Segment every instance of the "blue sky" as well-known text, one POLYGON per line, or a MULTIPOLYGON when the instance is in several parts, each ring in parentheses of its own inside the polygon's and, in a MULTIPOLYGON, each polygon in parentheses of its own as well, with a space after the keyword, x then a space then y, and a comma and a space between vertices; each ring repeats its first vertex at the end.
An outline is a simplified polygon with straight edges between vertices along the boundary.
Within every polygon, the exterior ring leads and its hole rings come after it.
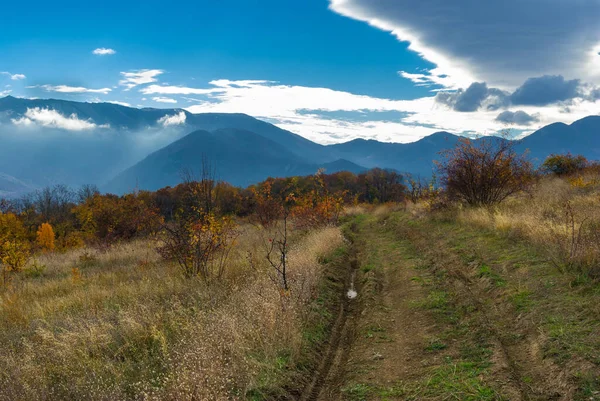
POLYGON ((600 111, 600 61, 600 3, 586 0, 505 0, 501 5, 471 0, 448 3, 442 0, 305 0, 299 1, 243 0, 163 2, 110 0, 101 2, 62 1, 3 4, 0 19, 0 95, 119 102, 136 107, 164 107, 185 108, 193 112, 243 112, 262 118, 324 144, 362 137, 406 143, 437 131, 493 133, 508 127, 527 133, 554 120, 568 122, 600 111))

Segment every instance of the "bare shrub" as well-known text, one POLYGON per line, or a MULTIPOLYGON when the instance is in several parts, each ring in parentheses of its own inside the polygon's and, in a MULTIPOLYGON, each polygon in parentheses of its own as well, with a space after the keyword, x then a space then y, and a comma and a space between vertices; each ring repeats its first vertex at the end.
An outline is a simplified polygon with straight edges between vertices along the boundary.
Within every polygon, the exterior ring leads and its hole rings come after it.
POLYGON ((553 238, 551 242, 554 252, 551 252, 551 260, 556 267, 562 271, 565 269, 588 274, 593 277, 600 275, 600 222, 595 221, 588 216, 582 216, 575 211, 571 201, 566 201, 562 206, 563 215, 562 217, 563 221, 560 227, 560 231, 553 238))
POLYGON ((532 166, 524 154, 517 154, 514 148, 516 142, 501 138, 484 138, 473 140, 462 138, 454 148, 442 152, 443 160, 438 163, 438 169, 441 174, 441 181, 449 197, 456 200, 472 205, 490 205, 501 202, 509 196, 529 188, 534 176, 532 166))

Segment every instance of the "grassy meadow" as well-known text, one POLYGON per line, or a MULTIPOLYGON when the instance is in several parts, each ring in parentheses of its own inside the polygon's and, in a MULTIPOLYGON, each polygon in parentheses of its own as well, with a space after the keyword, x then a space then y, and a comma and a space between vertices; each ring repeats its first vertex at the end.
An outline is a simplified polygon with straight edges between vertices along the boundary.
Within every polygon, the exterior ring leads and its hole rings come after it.
MULTIPOLYGON (((569 176, 537 175, 530 186, 490 206, 470 206, 445 200, 443 192, 431 189, 414 202, 348 202, 338 222, 342 197, 333 209, 327 195, 322 203, 302 202, 282 238, 281 219, 262 225, 237 217, 232 244, 217 249, 217 262, 228 252, 222 275, 184 276, 181 267, 164 259, 157 250, 162 243, 160 237, 117 241, 108 245, 52 252, 39 251, 0 291, 0 400, 405 400, 561 400, 600 401, 600 172, 593 167, 569 176), (314 211, 336 211, 335 218, 317 226, 294 224, 294 219, 312 217, 314 211), (286 290, 275 268, 285 261, 289 286, 286 290), (272 252, 285 237, 285 253, 272 252), (356 290, 357 297, 345 297, 348 289, 356 290)), ((270 194, 258 212, 266 216, 274 209, 270 194)), ((211 234, 201 227, 190 236, 211 234)))
POLYGON ((521 192, 492 207, 451 205, 439 209, 430 199, 407 204, 405 211, 396 207, 355 208, 356 242, 359 248, 360 278, 362 283, 361 316, 340 396, 343 400, 565 400, 600 400, 600 290, 599 281, 600 175, 592 170, 580 176, 562 177, 545 176, 539 179, 528 192, 521 192))
POLYGON ((178 269, 159 258, 154 241, 143 240, 120 244, 104 250, 89 248, 39 256, 32 261, 22 277, 13 279, 10 288, 1 291, 0 314, 0 400, 36 400, 53 399, 86 400, 162 399, 180 400, 265 399, 297 391, 305 379, 303 371, 314 363, 315 352, 326 337, 328 314, 319 283, 328 266, 321 263, 345 245, 340 230, 334 227, 313 230, 307 233, 292 232, 288 264, 291 286, 289 294, 282 294, 270 278, 273 273, 265 258, 267 230, 251 225, 243 225, 230 256, 224 277, 220 282, 208 285, 199 279, 185 279, 178 269))

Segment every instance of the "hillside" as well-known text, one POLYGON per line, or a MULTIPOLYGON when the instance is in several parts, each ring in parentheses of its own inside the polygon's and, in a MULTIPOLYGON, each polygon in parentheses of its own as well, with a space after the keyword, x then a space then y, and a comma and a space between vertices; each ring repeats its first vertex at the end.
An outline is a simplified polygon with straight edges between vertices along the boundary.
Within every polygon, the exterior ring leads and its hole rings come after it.
POLYGON ((439 132, 412 143, 401 144, 397 143, 384 143, 373 140, 358 139, 345 143, 328 146, 336 157, 347 159, 370 168, 375 167, 382 167, 424 176, 430 176, 433 168, 432 161, 436 159, 440 151, 454 146, 459 137, 446 132, 439 132))
POLYGON ((119 193, 130 191, 136 188, 154 190, 167 186, 173 186, 182 181, 182 171, 190 171, 197 176, 201 174, 203 158, 211 164, 217 174, 217 179, 223 180, 237 186, 246 186, 271 177, 279 177, 314 174, 320 166, 326 168, 328 172, 344 170, 359 172, 365 169, 350 162, 341 160, 333 163, 312 164, 301 158, 279 144, 253 132, 231 128, 215 130, 211 132, 202 130, 196 131, 166 147, 150 155, 140 162, 117 176, 104 187, 107 191, 119 193))
MULTIPOLYGON (((38 186, 59 183, 75 186, 87 183, 99 184, 116 191, 138 188, 156 189, 158 185, 173 185, 179 182, 177 170, 184 166, 197 166, 196 158, 203 154, 218 166, 220 175, 235 184, 244 185, 256 182, 270 175, 277 176, 310 173, 320 166, 331 172, 342 170, 358 171, 362 168, 380 167, 429 178, 434 167, 433 160, 439 158, 440 151, 454 146, 459 136, 446 132, 439 132, 412 143, 385 143, 372 140, 357 139, 344 143, 324 146, 260 120, 244 114, 211 113, 193 114, 181 109, 139 109, 108 103, 86 103, 49 99, 23 99, 10 97, 0 98, 0 139, 3 145, 0 149, 0 170, 24 182, 31 182, 38 186), (95 125, 96 129, 74 132, 39 126, 32 132, 29 126, 26 130, 13 129, 13 120, 21 118, 34 107, 54 111, 65 117, 76 115, 78 119, 95 125), (174 150, 181 146, 177 141, 189 134, 197 131, 220 132, 220 138, 205 134, 206 141, 186 139, 186 149, 174 150), (173 124, 164 125, 164 117, 175 117, 173 124), (149 159, 166 168, 160 172, 149 159)), ((600 116, 590 116, 570 124, 555 123, 542 128, 517 143, 518 151, 527 151, 534 162, 539 163, 550 154, 571 152, 595 160, 600 159, 600 116)))
POLYGON ((112 129, 133 131, 153 127, 161 126, 159 119, 184 113, 185 119, 179 125, 185 126, 188 132, 195 130, 211 131, 224 128, 235 128, 254 132, 288 148, 294 153, 315 161, 325 160, 330 161, 324 146, 315 143, 298 135, 282 129, 268 123, 240 113, 213 113, 193 114, 181 109, 175 109, 133 108, 111 103, 92 103, 78 102, 54 99, 25 99, 8 96, 0 99, 0 120, 8 122, 13 119, 17 119, 25 115, 28 109, 38 108, 54 110, 64 116, 70 116, 74 114, 81 120, 89 121, 99 126, 107 126, 112 129))
POLYGON ((34 187, 15 178, 7 174, 0 173, 0 198, 12 198, 26 193, 34 190, 34 187))
POLYGON ((569 125, 561 123, 555 123, 544 127, 532 134, 524 138, 519 145, 520 150, 528 149, 532 158, 538 162, 543 161, 549 154, 553 153, 558 154, 570 152, 573 154, 581 154, 592 160, 600 160, 600 116, 590 116, 577 121, 569 125))

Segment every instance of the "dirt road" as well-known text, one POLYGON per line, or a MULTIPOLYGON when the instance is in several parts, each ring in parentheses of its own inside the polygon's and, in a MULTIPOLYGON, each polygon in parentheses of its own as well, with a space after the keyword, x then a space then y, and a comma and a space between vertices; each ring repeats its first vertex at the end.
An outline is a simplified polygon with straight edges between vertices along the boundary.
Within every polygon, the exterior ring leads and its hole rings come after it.
POLYGON ((352 256, 349 262, 344 293, 340 293, 340 308, 329 345, 323 354, 321 366, 303 395, 303 400, 562 400, 581 399, 565 369, 544 356, 542 339, 536 322, 528 311, 528 291, 522 288, 524 271, 510 266, 525 257, 518 249, 502 249, 504 260, 490 248, 489 255, 474 257, 469 245, 453 227, 438 227, 415 221, 401 213, 384 216, 366 215, 355 217, 347 230, 352 242, 352 256), (359 296, 348 300, 347 289, 355 288, 359 296))

